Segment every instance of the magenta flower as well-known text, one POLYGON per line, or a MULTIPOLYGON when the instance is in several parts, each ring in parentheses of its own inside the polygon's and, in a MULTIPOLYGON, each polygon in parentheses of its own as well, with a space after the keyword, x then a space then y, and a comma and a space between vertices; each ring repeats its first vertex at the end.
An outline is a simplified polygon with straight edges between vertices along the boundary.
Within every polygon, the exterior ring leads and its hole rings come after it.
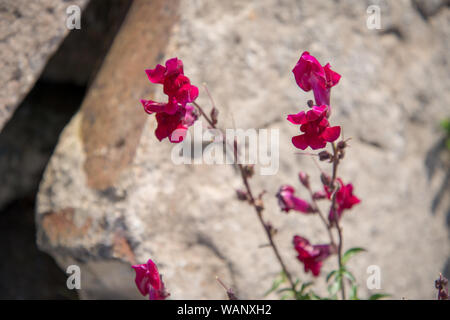
POLYGON ((306 50, 302 55, 292 71, 293 72, 297 83, 300 88, 307 92, 313 89, 315 100, 317 105, 330 105, 330 89, 338 83, 341 76, 332 70, 328 62, 325 66, 322 66, 315 57, 309 54, 306 50))
POLYGON ((166 299, 169 295, 165 290, 164 284, 161 277, 159 273, 156 265, 153 261, 149 259, 147 264, 143 264, 137 265, 132 266, 136 273, 135 282, 139 291, 144 296, 149 294, 149 300, 162 300, 166 299))
POLYGON ((198 88, 190 84, 190 79, 183 74, 183 62, 175 57, 166 61, 165 67, 159 64, 153 69, 146 70, 146 74, 152 83, 162 84, 164 92, 168 97, 168 103, 157 102, 150 100, 141 100, 144 110, 149 114, 156 113, 156 117, 158 124, 155 134, 160 141, 168 136, 171 143, 177 143, 183 141, 188 127, 196 121, 197 117, 193 111, 193 107, 187 104, 192 103, 198 96, 198 88))
POLYGON ((324 260, 330 256, 333 252, 333 249, 331 245, 311 245, 309 241, 302 237, 296 235, 293 239, 294 248, 298 253, 297 259, 304 264, 304 269, 307 273, 310 269, 312 273, 316 278, 320 274, 320 270, 322 266, 324 260))
POLYGON ((329 107, 326 104, 321 106, 313 106, 308 112, 302 111, 297 114, 288 115, 287 120, 296 125, 300 125, 300 130, 304 134, 292 137, 292 142, 296 148, 304 150, 309 146, 314 150, 324 148, 327 142, 334 142, 340 135, 341 128, 338 126, 330 127, 326 116, 329 107))
POLYGON ((281 186, 276 196, 277 196, 279 205, 282 211, 287 212, 291 210, 297 211, 302 213, 306 213, 306 214, 315 212, 314 208, 306 201, 295 196, 294 197, 295 189, 291 186, 285 185, 281 186))
MULTIPOLYGON (((340 178, 337 178, 338 184, 339 182, 340 187, 336 194, 336 204, 337 206, 335 211, 338 215, 337 218, 340 219, 342 214, 344 210, 353 208, 352 207, 356 204, 360 203, 360 199, 353 195, 353 185, 350 183, 346 185, 343 182, 340 178)), ((332 208, 328 218, 331 224, 335 221, 332 208)), ((325 190, 327 194, 329 199, 331 199, 332 194, 327 186, 325 186, 325 190)))

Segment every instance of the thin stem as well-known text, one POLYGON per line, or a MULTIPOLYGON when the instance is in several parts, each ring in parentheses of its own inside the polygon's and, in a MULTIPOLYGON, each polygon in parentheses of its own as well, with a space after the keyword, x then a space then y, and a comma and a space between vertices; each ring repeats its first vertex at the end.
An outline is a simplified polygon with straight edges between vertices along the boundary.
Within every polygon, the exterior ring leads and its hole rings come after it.
POLYGON ((252 191, 243 167, 242 164, 238 164, 241 174, 242 179, 249 197, 249 201, 253 208, 254 208, 258 218, 266 233, 269 243, 273 250, 279 263, 289 282, 293 290, 296 291, 295 284, 292 279, 292 277, 285 264, 279 252, 278 248, 275 243, 270 229, 264 221, 262 213, 263 209, 261 206, 258 206, 253 195, 252 191))
MULTIPOLYGON (((339 159, 336 146, 334 142, 332 143, 333 153, 333 169, 331 185, 333 189, 332 201, 331 205, 331 209, 334 220, 338 233, 339 242, 338 243, 338 260, 339 270, 342 270, 342 257, 343 239, 342 230, 339 224, 339 219, 336 213, 336 194, 337 192, 335 184, 337 174, 337 170, 339 162, 339 159)), ((342 276, 340 278, 340 282, 342 299, 345 300, 346 298, 345 287, 345 283, 342 276)))
POLYGON ((200 111, 201 115, 204 117, 211 127, 216 129, 216 127, 212 120, 209 118, 203 110, 196 102, 192 102, 196 108, 200 111))
POLYGON ((319 207, 316 200, 314 198, 313 193, 310 187, 307 188, 310 194, 310 197, 315 207, 316 211, 323 223, 327 231, 332 245, 335 246, 335 243, 333 235, 331 231, 331 227, 330 225, 325 218, 325 217, 319 207))
MULTIPOLYGON (((238 165, 243 183, 245 187, 249 198, 249 202, 254 209, 257 216, 266 234, 273 251, 287 279, 291 286, 293 291, 296 292, 295 284, 290 273, 287 268, 284 262, 274 241, 273 236, 270 229, 264 220, 262 213, 263 207, 257 204, 253 195, 253 193, 243 166, 239 163, 238 165)), ((197 103, 193 102, 196 108, 200 111, 201 115, 205 118, 212 128, 217 129, 213 122, 206 114, 203 110, 197 103)), ((235 142, 234 148, 234 152, 235 160, 237 159, 237 147, 235 142)))

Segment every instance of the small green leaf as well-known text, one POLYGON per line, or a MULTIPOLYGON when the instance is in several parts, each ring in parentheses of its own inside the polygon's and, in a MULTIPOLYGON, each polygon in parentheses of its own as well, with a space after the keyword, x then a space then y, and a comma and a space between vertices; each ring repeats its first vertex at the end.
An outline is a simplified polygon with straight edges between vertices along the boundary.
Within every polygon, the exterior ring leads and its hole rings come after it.
POLYGON ((329 286, 328 287, 329 296, 334 297, 340 289, 341 287, 340 281, 336 281, 329 286))
POLYGON ((365 251, 367 251, 363 248, 355 247, 350 249, 345 252, 342 258, 342 264, 346 264, 350 258, 357 254, 357 253, 365 251))
POLYGON ((315 293, 311 291, 310 294, 311 301, 312 300, 324 300, 324 298, 322 298, 318 295, 315 293))
POLYGON ((286 300, 290 298, 294 297, 293 291, 292 290, 282 296, 281 299, 282 300, 286 300))
POLYGON ((281 272, 273 282, 272 286, 264 295, 264 296, 268 296, 271 293, 278 289, 279 286, 286 281, 286 277, 284 273, 285 272, 281 272))
POLYGON ((299 292, 301 294, 303 294, 305 289, 313 285, 313 282, 305 282, 307 283, 303 283, 299 292))
POLYGON ((378 300, 384 298, 390 297, 390 295, 388 294, 372 294, 374 295, 370 296, 368 300, 378 300))
POLYGON ((330 282, 329 281, 338 271, 336 270, 331 271, 329 274, 328 274, 326 278, 326 282, 330 282))
POLYGON ((277 290, 276 292, 279 293, 287 292, 296 293, 291 287, 287 287, 289 288, 285 288, 277 290))
POLYGON ((441 121, 441 127, 445 130, 448 135, 450 135, 450 119, 446 119, 441 121))
POLYGON ((352 273, 346 270, 345 270, 341 272, 343 273, 342 274, 346 277, 347 277, 353 284, 356 280, 352 273))
POLYGON ((359 300, 358 295, 357 297, 358 286, 355 284, 353 284, 351 290, 350 295, 350 299, 353 300, 359 300))

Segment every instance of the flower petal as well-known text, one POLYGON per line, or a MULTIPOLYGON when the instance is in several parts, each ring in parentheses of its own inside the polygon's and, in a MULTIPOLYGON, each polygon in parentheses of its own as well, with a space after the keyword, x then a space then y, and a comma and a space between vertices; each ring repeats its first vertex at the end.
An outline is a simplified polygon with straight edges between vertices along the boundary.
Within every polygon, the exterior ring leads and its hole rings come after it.
POLYGON ((164 75, 166 71, 166 68, 163 66, 159 64, 154 68, 156 69, 149 69, 145 70, 146 73, 149 79, 152 83, 157 83, 162 84, 164 81, 164 75))
POLYGON ((302 135, 295 136, 292 138, 292 142, 295 147, 299 149, 304 150, 308 147, 308 144, 305 136, 307 136, 304 134, 302 135))
POLYGON ((330 127, 326 128, 322 134, 322 138, 328 142, 333 142, 339 138, 341 131, 341 130, 340 126, 333 126, 335 127, 330 127))

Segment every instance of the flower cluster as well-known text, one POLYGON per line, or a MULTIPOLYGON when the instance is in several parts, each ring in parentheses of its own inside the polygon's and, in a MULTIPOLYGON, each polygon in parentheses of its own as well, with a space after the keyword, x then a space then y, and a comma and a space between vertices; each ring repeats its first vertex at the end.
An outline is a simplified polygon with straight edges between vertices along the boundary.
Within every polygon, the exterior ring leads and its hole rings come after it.
POLYGON ((138 289, 143 296, 149 295, 149 300, 162 300, 166 299, 169 295, 165 290, 164 284, 162 278, 159 273, 156 265, 150 258, 146 264, 141 264, 132 266, 136 273, 135 282, 138 289))
POLYGON ((194 111, 194 107, 188 103, 193 103, 198 96, 198 88, 190 84, 190 79, 184 74, 182 61, 176 58, 173 58, 166 61, 165 66, 159 64, 153 69, 146 70, 146 73, 151 83, 162 84, 164 93, 168 96, 168 103, 162 103, 149 100, 141 100, 144 110, 149 114, 156 113, 156 118, 158 125, 154 135, 160 140, 167 138, 173 143, 177 143, 183 141, 188 127, 192 125, 196 121, 197 117, 194 111))
POLYGON ((319 214, 326 227, 330 237, 330 244, 312 245, 306 238, 296 235, 293 239, 294 248, 298 253, 297 259, 303 263, 305 272, 311 271, 314 276, 319 276, 324 259, 337 252, 331 229, 334 225, 339 228, 337 224, 344 210, 350 209, 361 201, 353 193, 353 184, 344 184, 341 179, 336 177, 337 164, 344 157, 345 141, 340 141, 337 146, 333 143, 341 136, 341 128, 337 126, 330 126, 329 119, 331 114, 330 99, 330 89, 339 82, 341 76, 332 70, 329 64, 322 66, 315 57, 304 51, 293 70, 296 82, 300 88, 307 92, 313 90, 315 102, 308 102, 310 110, 288 115, 287 120, 291 123, 300 126, 301 135, 292 137, 292 143, 296 148, 304 150, 309 147, 314 150, 326 148, 327 143, 331 143, 333 148, 333 155, 324 149, 318 155, 321 161, 329 160, 333 165, 333 179, 322 172, 321 178, 324 190, 313 192, 309 182, 309 177, 306 173, 300 172, 299 177, 301 183, 310 192, 312 205, 305 200, 299 198, 294 195, 295 189, 288 185, 282 185, 277 194, 279 205, 282 211, 287 212, 293 210, 298 212, 319 214), (328 199, 331 203, 327 222, 316 202, 322 199, 328 199))
POLYGON ((330 65, 321 66, 317 59, 307 52, 304 52, 297 63, 293 70, 296 82, 300 88, 307 92, 313 89, 316 105, 311 105, 311 110, 306 112, 302 111, 297 114, 288 115, 287 119, 292 123, 300 126, 300 130, 303 134, 293 137, 292 142, 296 148, 304 150, 309 146, 314 150, 324 148, 327 142, 333 142, 339 138, 341 131, 339 126, 330 127, 328 120, 331 113, 330 102, 330 93, 331 87, 335 86, 339 81, 341 76, 337 73, 330 69, 330 65))

